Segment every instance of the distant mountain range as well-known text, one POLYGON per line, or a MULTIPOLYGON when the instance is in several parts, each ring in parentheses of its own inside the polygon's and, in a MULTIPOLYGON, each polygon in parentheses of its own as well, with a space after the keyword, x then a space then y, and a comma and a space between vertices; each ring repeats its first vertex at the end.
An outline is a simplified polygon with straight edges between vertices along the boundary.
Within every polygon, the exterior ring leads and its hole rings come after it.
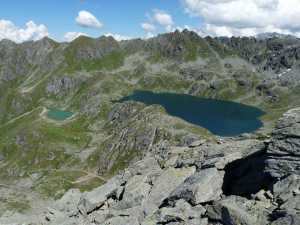
POLYGON ((277 38, 282 39, 284 38, 297 39, 297 37, 292 35, 287 34, 283 34, 274 32, 271 32, 267 33, 261 33, 255 36, 258 39, 268 39, 277 38))

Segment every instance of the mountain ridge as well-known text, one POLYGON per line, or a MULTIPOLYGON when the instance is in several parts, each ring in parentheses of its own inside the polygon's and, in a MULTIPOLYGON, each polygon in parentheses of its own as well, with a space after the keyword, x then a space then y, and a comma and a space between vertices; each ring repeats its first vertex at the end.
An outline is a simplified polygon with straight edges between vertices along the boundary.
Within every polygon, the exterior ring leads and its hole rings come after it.
POLYGON ((162 107, 146 105, 134 102, 119 103, 118 100, 138 89, 159 92, 171 92, 209 98, 228 100, 256 106, 268 113, 261 118, 265 127, 250 136, 259 139, 267 139, 271 132, 277 119, 287 110, 299 106, 300 41, 276 38, 265 40, 258 40, 254 38, 203 38, 191 31, 185 30, 165 34, 146 40, 137 39, 118 42, 111 37, 90 38, 80 37, 70 43, 57 43, 48 38, 35 42, 29 42, 18 44, 5 40, 0 41, 0 127, 5 130, 0 136, 0 176, 6 186, 23 188, 25 195, 3 188, 3 196, 8 196, 0 206, 0 215, 7 207, 14 212, 23 211, 31 207, 33 197, 40 194, 41 198, 58 199, 71 188, 78 188, 82 191, 88 191, 103 184, 103 180, 96 178, 100 176, 108 180, 121 170, 144 157, 152 146, 158 146, 161 150, 170 146, 190 145, 192 141, 200 138, 215 142, 219 139, 206 130, 175 117, 170 117, 162 107), (73 112, 74 116, 68 120, 60 122, 47 118, 47 112, 50 108, 73 112))

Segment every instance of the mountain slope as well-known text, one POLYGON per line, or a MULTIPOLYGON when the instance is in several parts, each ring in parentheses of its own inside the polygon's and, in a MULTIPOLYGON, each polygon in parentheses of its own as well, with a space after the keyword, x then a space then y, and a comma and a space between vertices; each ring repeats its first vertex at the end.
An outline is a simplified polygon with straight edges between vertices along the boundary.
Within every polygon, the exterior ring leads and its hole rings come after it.
POLYGON ((77 187, 85 191, 97 186, 132 162, 143 157, 156 144, 162 149, 169 145, 185 145, 200 137, 214 141, 215 137, 206 130, 170 116, 162 108, 155 106, 148 106, 138 103, 117 103, 116 101, 138 89, 191 94, 197 96, 230 100, 257 106, 268 112, 262 119, 265 124, 262 134, 268 134, 273 124, 287 109, 300 105, 299 73, 300 43, 299 39, 280 38, 276 37, 269 39, 241 38, 203 38, 188 30, 164 34, 145 40, 138 39, 118 42, 111 37, 101 37, 96 39, 80 37, 70 43, 58 43, 48 38, 35 42, 16 44, 7 40, 0 41, 0 128, 4 131, 0 135, 0 176, 5 185, 22 187, 27 184, 25 189, 46 197, 58 198, 70 188, 77 187), (75 113, 73 117, 63 122, 49 120, 46 112, 51 109, 59 109, 75 113))

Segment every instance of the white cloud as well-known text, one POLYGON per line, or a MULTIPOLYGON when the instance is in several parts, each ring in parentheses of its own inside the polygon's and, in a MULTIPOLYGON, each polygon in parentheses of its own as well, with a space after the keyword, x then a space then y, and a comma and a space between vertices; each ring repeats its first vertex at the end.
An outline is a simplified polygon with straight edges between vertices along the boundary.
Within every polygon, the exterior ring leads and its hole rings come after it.
POLYGON ((261 32, 277 32, 291 34, 296 34, 300 32, 300 0, 182 0, 185 7, 186 12, 193 16, 201 17, 203 24, 203 31, 213 35, 224 35, 228 36, 237 35, 254 35, 261 32))
POLYGON ((154 10, 153 19, 154 21, 165 28, 168 32, 172 30, 172 27, 174 24, 173 20, 171 15, 163 11, 159 10, 154 10))
POLYGON ((146 33, 146 38, 150 38, 154 36, 153 32, 157 29, 156 28, 155 25, 145 22, 147 23, 141 23, 142 30, 143 29, 146 33))
POLYGON ((68 32, 64 35, 64 39, 68 42, 70 42, 74 40, 80 36, 89 36, 88 34, 80 32, 68 32))
POLYGON ((288 30, 277 28, 273 26, 272 25, 260 28, 237 28, 226 26, 217 26, 210 24, 206 24, 202 30, 201 30, 203 34, 209 34, 215 36, 254 36, 261 33, 273 33, 273 32, 285 34, 297 35, 297 33, 294 33, 289 30, 288 30))
POLYGON ((148 32, 152 32, 156 30, 156 28, 153 24, 149 23, 142 23, 141 26, 144 31, 148 32))
POLYGON ((8 20, 0 20, 0 40, 4 39, 8 39, 18 43, 26 41, 31 41, 31 40, 35 41, 43 38, 44 37, 49 35, 47 27, 43 24, 39 25, 36 24, 32 21, 27 22, 24 28, 17 27, 14 23, 8 20))
POLYGON ((155 10, 154 17, 155 21, 159 24, 163 26, 166 26, 173 25, 173 20, 171 15, 159 10, 155 10))
POLYGON ((172 32, 170 31, 174 30, 174 24, 172 16, 166 12, 162 10, 154 9, 151 14, 147 14, 147 15, 149 22, 145 22, 140 24, 142 28, 146 33, 146 38, 150 38, 153 37, 155 32, 157 28, 157 26, 161 26, 168 32, 172 32))
POLYGON ((145 39, 153 38, 155 36, 154 33, 150 32, 148 32, 145 37, 145 39))
POLYGON ((87 11, 83 10, 79 12, 78 15, 75 20, 77 24, 83 27, 93 28, 97 28, 98 29, 104 26, 103 25, 92 13, 91 13, 87 11))
POLYGON ((119 34, 107 33, 103 35, 109 37, 110 36, 114 38, 115 40, 119 41, 132 39, 132 37, 121 35, 119 34))

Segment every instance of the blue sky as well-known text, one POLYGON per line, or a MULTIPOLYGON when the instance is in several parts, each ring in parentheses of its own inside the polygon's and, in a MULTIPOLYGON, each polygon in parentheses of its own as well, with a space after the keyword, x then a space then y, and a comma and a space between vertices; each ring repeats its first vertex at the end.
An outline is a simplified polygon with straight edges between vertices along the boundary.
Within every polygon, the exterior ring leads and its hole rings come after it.
POLYGON ((200 35, 223 36, 253 36, 259 33, 273 32, 296 35, 300 38, 300 0, 185 0, 2 0, 0 11, 0 39, 9 39, 18 42, 37 40, 45 36, 49 36, 59 41, 69 41, 81 34, 96 37, 103 35, 111 34, 117 38, 123 38, 150 37, 159 33, 173 31, 177 28, 189 27, 200 35))
MULTIPOLYGON (((12 22, 18 27, 24 27, 26 22, 31 20, 38 24, 44 24, 48 29, 50 36, 58 40, 63 40, 64 33, 71 32, 82 32, 94 36, 99 36, 108 33, 118 34, 131 37, 141 37, 145 36, 145 32, 141 27, 141 23, 149 21, 148 17, 152 16, 154 10, 161 10, 173 16, 174 26, 185 26, 183 25, 200 26, 200 18, 192 18, 184 12, 184 8, 180 0, 108 0, 29 0, 23 1, 17 0, 1 1, 0 15, 0 19, 8 20, 12 22), (82 27, 77 25, 75 20, 80 10, 86 10, 95 16, 104 25, 101 29, 97 29, 82 27)), ((164 28, 158 25, 156 32, 164 32, 164 28)))

